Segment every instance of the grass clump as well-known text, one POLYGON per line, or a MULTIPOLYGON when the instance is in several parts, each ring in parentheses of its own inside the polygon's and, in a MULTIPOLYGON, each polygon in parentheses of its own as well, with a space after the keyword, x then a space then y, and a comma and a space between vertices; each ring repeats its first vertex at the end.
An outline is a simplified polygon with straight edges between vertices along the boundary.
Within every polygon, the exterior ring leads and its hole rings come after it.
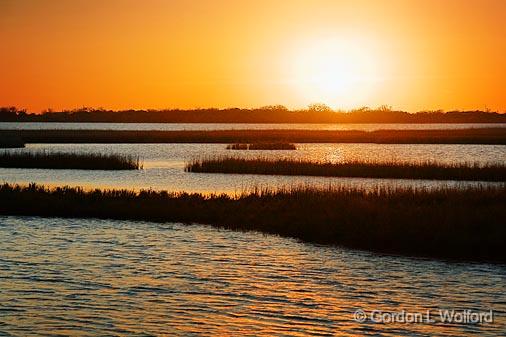
POLYGON ((78 153, 63 153, 57 152, 55 153, 42 151, 40 152, 11 152, 5 151, 0 154, 0 167, 9 168, 29 168, 52 169, 72 169, 95 170, 132 170, 143 169, 139 159, 134 157, 114 154, 78 153))
POLYGON ((292 143, 285 143, 275 142, 273 143, 254 143, 250 144, 244 143, 239 143, 231 144, 227 145, 226 149, 235 150, 296 150, 296 146, 292 143))
POLYGON ((471 260, 506 261, 506 257, 503 253, 506 242, 506 184, 499 187, 442 187, 438 189, 382 188, 370 191, 346 187, 322 189, 302 188, 279 190, 256 190, 236 196, 160 192, 149 190, 137 192, 125 190, 98 190, 86 191, 81 188, 61 187, 52 189, 33 184, 26 186, 0 184, 0 215, 17 215, 123 219, 167 222, 199 223, 237 230, 252 230, 300 239, 305 241, 326 244, 335 244, 381 252, 471 260))
POLYGON ((25 147, 25 145, 21 138, 17 137, 0 137, 0 148, 21 148, 25 147))
POLYGON ((229 150, 248 150, 249 148, 249 144, 237 143, 233 144, 231 144, 227 145, 226 149, 229 150))
POLYGON ((347 177, 379 178, 414 179, 445 180, 492 181, 506 181, 506 165, 500 164, 490 164, 484 165, 465 163, 456 163, 448 164, 432 162, 390 162, 352 161, 334 163, 319 161, 312 161, 293 159, 277 159, 277 160, 262 158, 253 159, 226 157, 215 157, 217 158, 197 159, 187 164, 185 170, 189 172, 249 174, 304 176, 347 177))

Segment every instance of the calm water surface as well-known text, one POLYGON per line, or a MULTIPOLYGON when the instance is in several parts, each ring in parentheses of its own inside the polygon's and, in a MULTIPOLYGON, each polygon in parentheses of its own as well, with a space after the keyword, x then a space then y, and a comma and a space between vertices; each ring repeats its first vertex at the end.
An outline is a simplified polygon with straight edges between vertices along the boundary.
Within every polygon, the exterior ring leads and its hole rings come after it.
POLYGON ((318 130, 360 130, 369 131, 385 129, 454 129, 477 128, 493 128, 506 127, 506 123, 496 124, 489 123, 445 124, 438 123, 432 124, 329 124, 293 124, 285 123, 279 124, 257 123, 250 124, 248 123, 58 123, 54 122, 44 123, 31 122, 29 123, 7 122, 0 122, 0 130, 5 129, 24 129, 28 130, 45 129, 61 129, 84 130, 157 130, 168 131, 191 130, 229 130, 252 129, 256 130, 263 129, 295 129, 318 130))
POLYGON ((420 336, 424 335, 457 336, 461 335, 494 336, 503 335, 506 330, 506 265, 457 263, 378 255, 345 249, 306 244, 290 239, 250 232, 234 232, 197 225, 163 224, 124 221, 29 218, 25 217, 0 217, 0 335, 31 336, 95 336, 116 335, 149 336, 156 335, 179 336, 206 335, 229 336, 322 336, 351 335, 420 336), (443 308, 459 310, 494 311, 494 323, 474 324, 400 324, 358 323, 353 320, 353 312, 359 308, 367 310, 422 312, 443 308))
POLYGON ((184 172, 185 163, 192 159, 210 156, 227 156, 310 159, 329 161, 333 162, 352 159, 407 161, 434 161, 452 163, 457 162, 506 163, 506 145, 476 145, 372 144, 298 144, 298 151, 242 151, 226 150, 226 144, 29 144, 25 149, 10 149, 5 151, 32 151, 98 153, 115 153, 138 156, 144 161, 144 169, 137 171, 92 171, 70 170, 18 169, 0 169, 0 182, 21 183, 35 182, 52 185, 60 185, 65 184, 92 187, 129 188, 139 189, 148 188, 176 191, 201 192, 222 192, 233 193, 251 189, 253 187, 268 187, 273 188, 306 185, 318 186, 341 185, 371 188, 378 186, 422 186, 431 187, 443 184, 471 184, 462 182, 386 179, 309 177, 190 173, 184 172))

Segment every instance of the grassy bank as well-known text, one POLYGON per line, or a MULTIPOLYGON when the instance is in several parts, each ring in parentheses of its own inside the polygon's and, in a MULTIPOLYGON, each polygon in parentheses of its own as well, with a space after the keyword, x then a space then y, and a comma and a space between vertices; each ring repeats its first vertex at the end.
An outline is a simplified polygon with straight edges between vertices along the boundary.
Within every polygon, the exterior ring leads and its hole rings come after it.
POLYGON ((5 151, 0 154, 0 167, 9 168, 30 168, 53 169, 73 169, 96 170, 132 170, 141 169, 142 166, 138 158, 114 154, 72 153, 29 152, 9 152, 5 151))
POLYGON ((294 143, 373 143, 396 144, 506 144, 506 128, 484 128, 482 129, 425 130, 380 130, 368 132, 364 131, 306 130, 224 130, 202 131, 122 131, 100 130, 0 130, 0 138, 7 137, 18 137, 27 143, 229 143, 273 143, 277 142, 294 143))
POLYGON ((251 144, 239 143, 231 144, 227 145, 226 149, 235 150, 296 150, 296 146, 294 144, 290 143, 283 143, 277 142, 275 143, 255 143, 251 144))
POLYGON ((199 223, 238 230, 253 230, 301 239, 305 241, 339 245, 382 252, 450 258, 505 262, 504 249, 506 242, 506 186, 498 187, 441 188, 437 190, 391 189, 380 189, 370 192, 357 189, 335 188, 326 190, 300 189, 280 191, 256 191, 236 197, 224 195, 210 195, 146 191, 136 192, 123 190, 85 191, 79 188, 62 187, 51 190, 37 185, 23 187, 4 184, 0 188, 0 215, 18 215, 124 219, 169 222, 199 223))
POLYGON ((217 173, 253 174, 274 175, 344 177, 385 178, 413 179, 450 180, 488 181, 506 181, 506 166, 499 164, 482 165, 465 163, 446 164, 431 162, 422 162, 414 163, 351 161, 335 163, 290 159, 283 159, 275 160, 262 158, 256 159, 225 157, 215 157, 217 158, 197 159, 187 164, 185 170, 189 172, 217 173))

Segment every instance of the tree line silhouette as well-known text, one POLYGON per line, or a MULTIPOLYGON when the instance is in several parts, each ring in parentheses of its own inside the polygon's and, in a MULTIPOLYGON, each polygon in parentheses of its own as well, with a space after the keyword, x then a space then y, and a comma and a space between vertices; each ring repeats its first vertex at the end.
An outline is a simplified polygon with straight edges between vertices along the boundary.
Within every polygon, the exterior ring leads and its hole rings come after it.
POLYGON ((489 111, 422 111, 415 113, 409 113, 405 111, 392 110, 388 105, 373 109, 366 107, 349 111, 334 110, 323 104, 312 104, 305 109, 295 110, 290 110, 281 105, 267 106, 253 109, 235 108, 219 109, 213 108, 199 109, 131 110, 114 111, 100 108, 96 109, 87 107, 71 110, 57 111, 47 110, 41 113, 31 113, 15 107, 0 107, 0 122, 102 122, 125 123, 506 123, 506 114, 489 111))

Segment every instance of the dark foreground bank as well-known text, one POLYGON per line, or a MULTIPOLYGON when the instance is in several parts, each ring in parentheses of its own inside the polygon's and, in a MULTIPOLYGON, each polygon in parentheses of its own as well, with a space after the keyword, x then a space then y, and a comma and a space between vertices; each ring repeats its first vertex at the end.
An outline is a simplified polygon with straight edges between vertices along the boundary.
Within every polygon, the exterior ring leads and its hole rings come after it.
POLYGON ((506 262, 503 252, 506 242, 506 186, 498 187, 441 188, 437 190, 389 189, 379 189, 373 192, 347 188, 322 190, 300 189, 281 191, 257 191, 234 198, 226 195, 210 195, 146 191, 136 192, 124 190, 103 190, 85 191, 79 188, 64 187, 51 189, 33 184, 26 187, 5 184, 0 187, 0 215, 18 215, 124 219, 166 222, 200 223, 236 230, 253 230, 301 239, 310 242, 344 245, 350 247, 390 253, 497 262, 506 262))
POLYGON ((75 153, 55 153, 40 151, 42 152, 9 152, 5 151, 0 153, 0 167, 7 168, 30 168, 53 169, 72 169, 95 170, 134 170, 143 168, 139 158, 129 156, 114 154, 75 153))
POLYGON ((382 130, 370 131, 344 130, 223 130, 201 131, 131 131, 97 130, 0 130, 0 138, 9 137, 16 137, 27 143, 230 143, 274 143, 278 142, 293 143, 369 143, 392 144, 506 144, 506 128, 479 128, 474 129, 426 130, 382 130))
POLYGON ((276 160, 263 158, 252 159, 228 157, 215 157, 217 158, 196 159, 187 164, 185 170, 189 172, 204 173, 217 173, 250 174, 302 176, 349 177, 378 178, 414 179, 485 181, 506 181, 506 166, 502 164, 494 164, 482 165, 466 163, 456 163, 450 164, 430 162, 417 162, 413 163, 397 162, 378 162, 354 161, 333 163, 291 159, 280 159, 276 160))

